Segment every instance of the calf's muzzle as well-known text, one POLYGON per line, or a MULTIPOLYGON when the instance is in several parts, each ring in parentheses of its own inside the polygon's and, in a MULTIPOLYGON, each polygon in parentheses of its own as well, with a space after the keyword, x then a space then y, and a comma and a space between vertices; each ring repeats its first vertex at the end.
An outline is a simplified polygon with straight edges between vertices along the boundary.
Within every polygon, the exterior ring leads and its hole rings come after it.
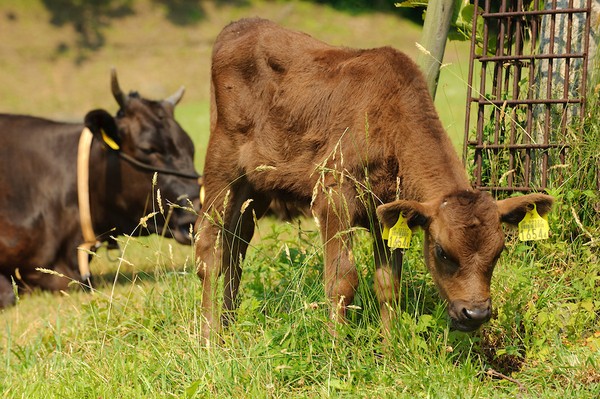
POLYGON ((492 312, 491 298, 486 300, 478 302, 457 300, 451 302, 448 309, 448 313, 450 317, 452 328, 460 331, 467 332, 473 331, 480 327, 484 323, 490 320, 492 312))

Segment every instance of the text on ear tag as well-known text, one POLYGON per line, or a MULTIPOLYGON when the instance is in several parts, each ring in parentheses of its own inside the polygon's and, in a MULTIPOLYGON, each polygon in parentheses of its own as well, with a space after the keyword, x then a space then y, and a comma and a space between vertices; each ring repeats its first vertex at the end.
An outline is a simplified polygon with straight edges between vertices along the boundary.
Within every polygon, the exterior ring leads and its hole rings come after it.
POLYGON ((112 149, 116 151, 119 150, 120 147, 119 146, 111 137, 107 135, 103 129, 101 129, 101 133, 103 141, 112 149))
MULTIPOLYGON (((412 236, 412 232, 407 223, 406 219, 400 213, 398 220, 395 225, 391 227, 387 233, 388 247, 393 248, 407 249, 410 245, 410 241, 412 236)), ((382 235, 385 239, 386 232, 384 228, 384 231, 382 235)))
POLYGON ((519 233, 519 239, 522 241, 526 241, 547 239, 549 236, 549 225, 547 220, 539 215, 536 209, 535 203, 532 210, 528 211, 522 220, 518 225, 519 233))

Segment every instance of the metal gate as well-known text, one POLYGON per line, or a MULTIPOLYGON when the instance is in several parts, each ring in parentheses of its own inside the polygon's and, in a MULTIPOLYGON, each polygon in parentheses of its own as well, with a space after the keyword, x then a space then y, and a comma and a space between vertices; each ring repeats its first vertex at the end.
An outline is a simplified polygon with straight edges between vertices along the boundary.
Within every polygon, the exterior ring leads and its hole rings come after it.
POLYGON ((578 134, 584 114, 590 25, 591 0, 474 0, 475 11, 471 45, 463 153, 463 162, 470 168, 474 187, 495 192, 516 192, 541 191, 562 181, 569 135, 578 134))

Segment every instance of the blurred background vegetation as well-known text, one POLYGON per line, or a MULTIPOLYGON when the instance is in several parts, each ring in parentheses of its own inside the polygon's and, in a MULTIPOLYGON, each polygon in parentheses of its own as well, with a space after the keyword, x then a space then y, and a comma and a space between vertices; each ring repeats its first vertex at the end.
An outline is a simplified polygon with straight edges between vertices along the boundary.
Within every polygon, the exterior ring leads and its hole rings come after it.
MULTIPOLYGON (((209 70, 212 44, 219 31, 229 22, 244 17, 258 16, 270 19, 292 29, 304 31, 319 39, 335 45, 364 48, 391 45, 416 58, 418 50, 415 45, 421 34, 422 10, 396 8, 392 0, 324 0, 306 1, 224 0, 209 1, 191 0, 2 0, 0 7, 0 112, 23 113, 63 120, 81 121, 86 112, 94 108, 104 108, 113 113, 117 109, 109 88, 109 72, 111 65, 117 68, 122 87, 126 90, 136 90, 148 98, 165 98, 184 84, 187 93, 177 111, 177 118, 194 139, 197 149, 197 166, 201 172, 208 133, 209 70)), ((468 43, 451 41, 447 51, 437 96, 437 104, 443 121, 458 148, 464 127, 465 79, 468 68, 468 43)))

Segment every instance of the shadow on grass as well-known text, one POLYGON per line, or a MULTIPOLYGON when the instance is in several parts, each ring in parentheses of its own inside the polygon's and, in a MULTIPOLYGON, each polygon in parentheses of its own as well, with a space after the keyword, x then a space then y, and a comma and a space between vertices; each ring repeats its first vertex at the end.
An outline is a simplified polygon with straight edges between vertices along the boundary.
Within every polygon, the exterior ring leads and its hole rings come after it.
MULTIPOLYGON (((42 4, 51 14, 50 23, 56 27, 72 26, 76 34, 76 40, 73 46, 76 53, 75 63, 80 64, 89 59, 89 54, 99 50, 106 45, 105 30, 120 20, 135 14, 135 0, 42 0, 42 4)), ((418 23, 422 22, 421 11, 409 8, 396 8, 393 2, 386 0, 377 0, 373 1, 363 0, 313 0, 314 3, 328 5, 340 11, 353 15, 372 12, 382 12, 395 14, 403 18, 407 18, 418 23)), ((208 18, 206 3, 200 0, 150 0, 152 5, 161 7, 164 11, 165 20, 173 25, 183 27, 197 25, 208 18)), ((251 6, 250 0, 215 0, 214 4, 218 7, 225 6, 242 7, 251 6)), ((71 45, 65 42, 60 42, 54 52, 58 56, 71 50, 71 45)))
POLYGON ((95 289, 104 289, 113 285, 130 285, 134 283, 155 283, 159 280, 160 276, 164 276, 164 272, 157 273, 153 271, 134 271, 130 270, 124 271, 111 270, 101 274, 94 274, 92 280, 92 287, 95 289))
MULTIPOLYGON (((129 0, 96 0, 83 2, 76 0, 42 0, 42 2, 51 15, 50 23, 55 26, 61 27, 71 25, 78 36, 75 45, 78 55, 75 62, 80 63, 86 60, 86 51, 97 51, 105 45, 106 41, 103 31, 115 20, 121 19, 134 13, 129 0)), ((63 42, 57 46, 55 53, 59 55, 69 50, 69 46, 63 42)))
MULTIPOLYGON (((106 45, 105 30, 118 20, 135 14, 132 0, 91 0, 87 1, 73 0, 42 0, 43 5, 51 14, 50 23, 56 27, 72 26, 77 36, 74 47, 77 53, 76 62, 79 64, 87 60, 89 52, 97 51, 106 45)), ((207 18, 206 4, 199 0, 150 0, 153 4, 161 6, 165 11, 165 19, 172 24, 178 26, 191 26, 199 23, 207 18)), ((216 0, 216 6, 228 4, 236 6, 244 6, 249 4, 249 0, 216 0)), ((69 51, 69 45, 62 41, 55 50, 56 56, 69 51)))

